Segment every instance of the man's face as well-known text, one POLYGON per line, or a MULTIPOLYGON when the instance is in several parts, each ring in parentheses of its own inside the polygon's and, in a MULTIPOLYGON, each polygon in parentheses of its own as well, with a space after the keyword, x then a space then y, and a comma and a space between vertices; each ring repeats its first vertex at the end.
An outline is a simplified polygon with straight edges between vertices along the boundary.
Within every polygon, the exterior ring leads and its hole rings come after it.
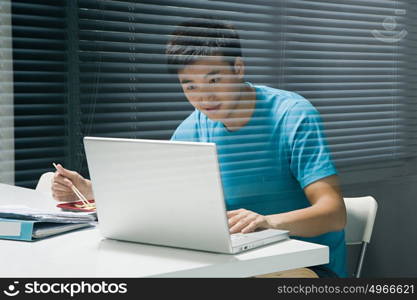
POLYGON ((234 66, 223 60, 221 56, 215 57, 202 58, 193 63, 188 65, 183 69, 178 72, 180 82, 185 95, 189 102, 197 109, 206 115, 210 119, 216 121, 222 121, 227 120, 236 108, 242 93, 243 71, 243 64, 241 60, 237 59, 234 66))

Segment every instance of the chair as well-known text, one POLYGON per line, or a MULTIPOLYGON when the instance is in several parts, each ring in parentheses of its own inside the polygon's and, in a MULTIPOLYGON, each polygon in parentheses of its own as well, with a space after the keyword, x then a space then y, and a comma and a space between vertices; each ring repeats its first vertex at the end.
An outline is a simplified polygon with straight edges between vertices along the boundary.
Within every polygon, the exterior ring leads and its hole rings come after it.
POLYGON ((367 246, 370 242, 378 205, 375 199, 371 196, 365 196, 367 197, 344 198, 347 214, 347 223, 345 229, 346 241, 346 245, 355 245, 362 244, 361 250, 353 277, 359 278, 361 274, 364 259, 367 246))
POLYGON ((37 185, 35 189, 38 191, 48 194, 51 194, 51 189, 52 179, 54 175, 54 173, 52 172, 45 172, 47 173, 43 173, 38 181, 37 185))

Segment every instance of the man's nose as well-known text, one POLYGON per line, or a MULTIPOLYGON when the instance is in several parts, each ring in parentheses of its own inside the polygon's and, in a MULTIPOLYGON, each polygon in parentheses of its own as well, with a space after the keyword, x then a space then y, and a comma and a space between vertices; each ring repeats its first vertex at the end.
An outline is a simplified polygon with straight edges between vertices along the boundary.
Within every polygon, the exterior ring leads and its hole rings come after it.
POLYGON ((214 101, 215 99, 215 94, 213 90, 213 89, 208 86, 207 86, 200 88, 200 98, 203 102, 207 102, 214 101))
POLYGON ((209 105, 214 103, 215 101, 216 103, 216 99, 214 95, 212 94, 208 94, 206 95, 205 95, 201 97, 200 98, 200 103, 202 103, 204 105, 209 104, 209 105))

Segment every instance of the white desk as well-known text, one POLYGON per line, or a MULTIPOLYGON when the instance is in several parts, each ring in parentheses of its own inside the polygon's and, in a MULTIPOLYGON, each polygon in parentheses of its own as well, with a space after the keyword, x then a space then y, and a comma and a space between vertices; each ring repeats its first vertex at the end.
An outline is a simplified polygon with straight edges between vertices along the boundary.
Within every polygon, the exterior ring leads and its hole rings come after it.
MULTIPOLYGON (((205 252, 116 241, 101 238, 98 228, 92 228, 69 233, 34 242, 27 242, 0 240, 0 277, 246 277, 273 272, 328 263, 329 257, 328 247, 291 239, 236 255, 218 254, 205 252)), ((13 187, 8 185, 0 184, 0 204, 23 204, 35 207, 46 207, 55 203, 37 191, 13 187)))

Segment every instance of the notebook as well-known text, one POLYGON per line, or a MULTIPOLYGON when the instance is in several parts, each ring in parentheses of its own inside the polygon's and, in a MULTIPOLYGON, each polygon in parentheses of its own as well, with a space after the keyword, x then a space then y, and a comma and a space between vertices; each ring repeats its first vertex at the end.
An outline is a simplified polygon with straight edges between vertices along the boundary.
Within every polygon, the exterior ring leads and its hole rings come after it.
POLYGON ((103 236, 114 239, 224 253, 237 253, 282 240, 288 239, 288 231, 272 229, 232 237, 229 231, 222 185, 218 163, 216 145, 212 143, 201 143, 92 137, 85 137, 84 141, 89 169, 93 186, 100 231, 103 236))

